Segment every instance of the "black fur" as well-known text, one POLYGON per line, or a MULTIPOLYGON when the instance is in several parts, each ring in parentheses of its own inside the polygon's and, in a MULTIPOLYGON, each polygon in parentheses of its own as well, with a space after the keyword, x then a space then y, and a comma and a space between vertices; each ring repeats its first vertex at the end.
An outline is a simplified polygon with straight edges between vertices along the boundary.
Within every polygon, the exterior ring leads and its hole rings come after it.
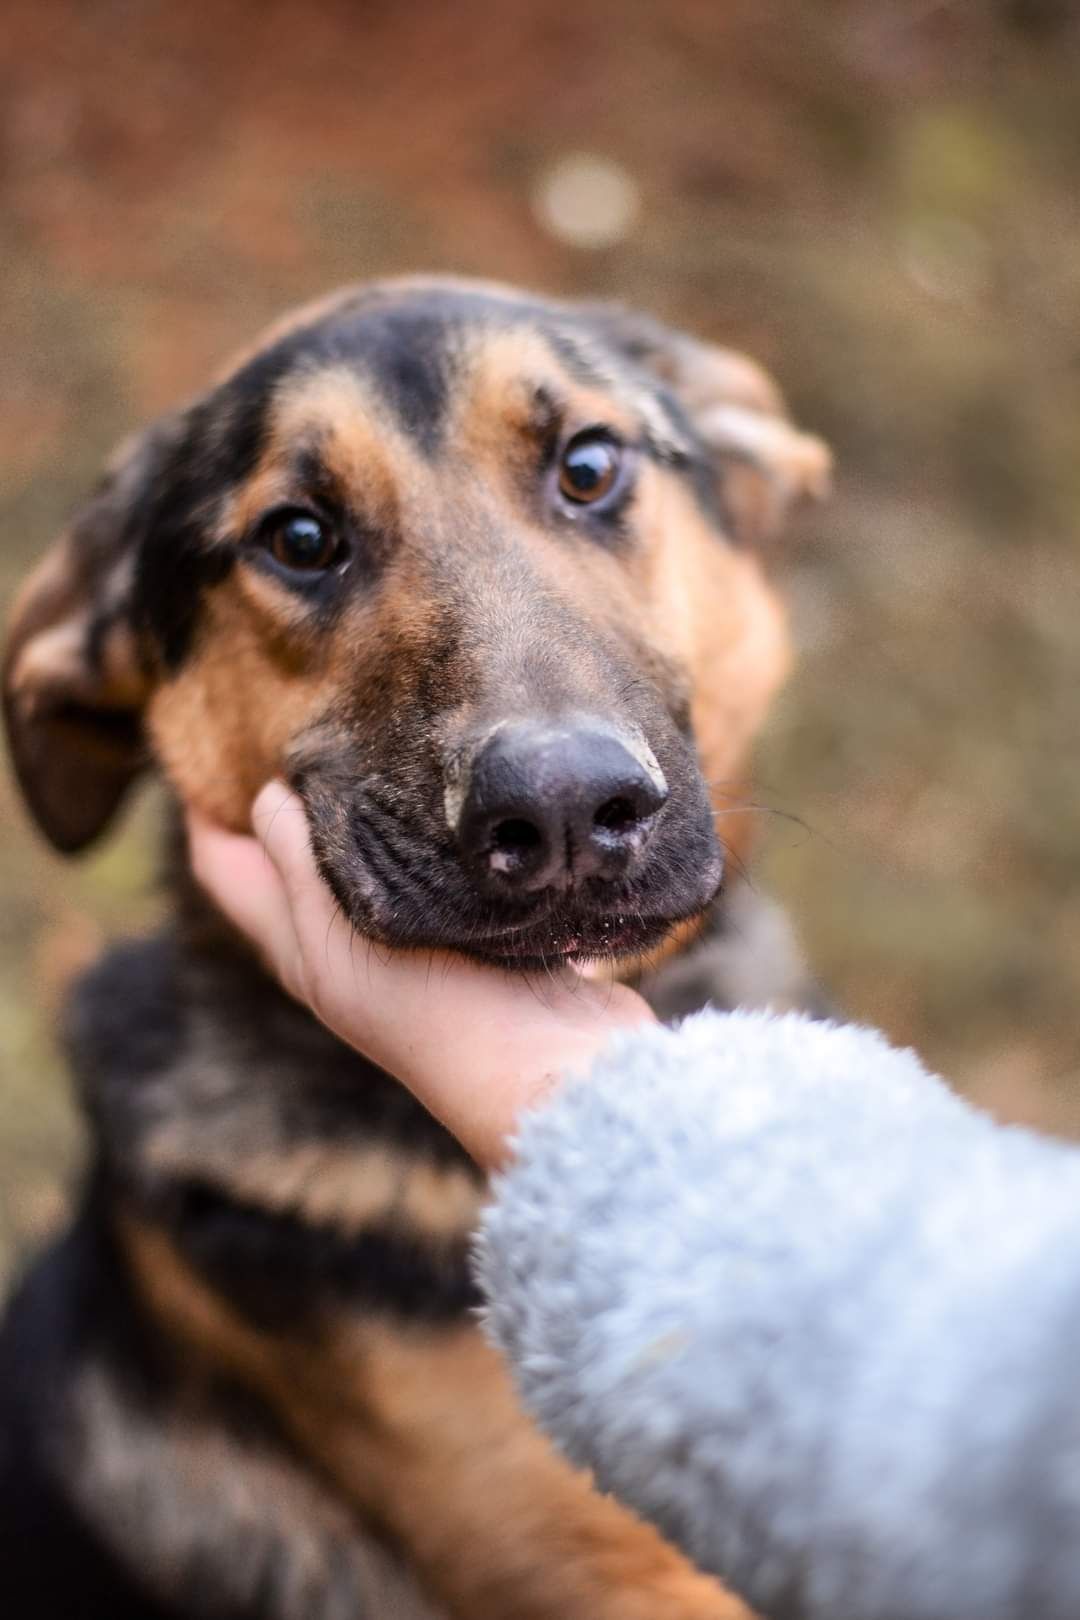
MULTIPOLYGON (((139 1536, 131 1528, 131 1567, 124 1569, 88 1523, 72 1481, 83 1460, 73 1447, 66 1399, 88 1365, 103 1366, 134 1412, 160 1423, 171 1420, 183 1376, 183 1351, 160 1338, 147 1315, 112 1227, 118 1209, 162 1229, 179 1253, 232 1308, 263 1332, 285 1330, 298 1342, 344 1311, 431 1326, 464 1321, 478 1302, 463 1242, 433 1243, 386 1223, 354 1237, 230 1197, 228 1186, 164 1173, 149 1162, 148 1151, 162 1120, 188 1121, 197 1136, 215 1129, 200 1090, 210 1063, 216 1071, 212 1090, 223 1122, 257 1096, 260 1117, 284 1143, 324 1142, 337 1148, 383 1142, 420 1160, 477 1173, 455 1140, 395 1082, 346 1049, 268 980, 248 951, 180 879, 182 925, 154 938, 118 946, 78 985, 67 1019, 66 1044, 91 1126, 94 1155, 74 1227, 34 1266, 9 1303, 0 1334, 0 1590, 23 1605, 3 1612, 45 1620, 261 1620, 270 1612, 257 1597, 242 1608, 221 1608, 213 1598, 215 1560, 231 1557, 228 1525, 221 1524, 189 1572, 189 1582, 210 1582, 203 1597, 173 1610, 140 1581, 139 1536)), ((212 1409, 224 1432, 257 1425, 262 1447, 287 1460, 290 1452, 266 1412, 250 1409, 250 1398, 225 1386, 212 1392, 212 1409)), ((148 1512, 154 1481, 146 1483, 148 1512)))
POLYGON ((9 1302, 0 1341, 0 1587, 5 1615, 23 1620, 180 1620, 176 1613, 158 1602, 104 1545, 74 1502, 65 1478, 69 1465, 65 1397, 90 1357, 106 1356, 122 1377, 140 1385, 162 1369, 158 1349, 142 1330, 141 1310, 125 1279, 124 1267, 112 1238, 101 1188, 91 1183, 80 1219, 50 1252, 38 1262, 9 1302))
POLYGON ((450 373, 453 363, 455 323, 438 310, 387 310, 356 344, 363 364, 373 372, 380 394, 387 400, 402 426, 428 455, 434 453, 441 441, 450 397, 450 373))
MULTIPOLYGON (((281 1140, 365 1145, 379 1140, 440 1166, 471 1167, 459 1145, 404 1089, 345 1048, 270 982, 249 954, 181 879, 178 928, 114 950, 79 984, 67 1022, 69 1052, 92 1128, 94 1156, 75 1226, 32 1269, 9 1303, 0 1338, 0 1577, 12 1616, 52 1620, 265 1620, 260 1600, 238 1609, 220 1609, 206 1595, 173 1611, 138 1581, 142 1565, 136 1533, 127 1570, 101 1542, 76 1503, 65 1397, 89 1363, 104 1365, 135 1411, 167 1420, 175 1409, 184 1353, 160 1338, 132 1282, 112 1225, 115 1209, 134 1210, 167 1233, 183 1257, 233 1308, 263 1331, 288 1331, 296 1342, 345 1311, 430 1327, 466 1320, 477 1302, 462 1245, 427 1243, 391 1226, 370 1228, 354 1240, 230 1196, 226 1185, 164 1174, 147 1161, 155 1129, 171 1112, 202 1138, 213 1139, 216 1107, 223 1122, 256 1097, 281 1140), (210 1105, 201 1089, 209 1063, 216 1067, 210 1105)), ((641 987, 665 1011, 676 976, 678 1013, 726 996, 708 953, 728 935, 721 907, 698 947, 703 966, 694 973, 694 953, 641 987)), ((258 1430, 262 1445, 286 1460, 291 1455, 270 1417, 225 1385, 211 1392, 212 1410, 225 1431, 258 1430)), ((230 1527, 220 1523, 200 1579, 212 1583, 214 1558, 230 1558, 230 1527)), ((762 985, 763 1000, 790 993, 792 987, 762 985)))
MULTIPOLYGON (((259 1403, 202 1371, 154 1328, 120 1235, 123 1216, 162 1236, 204 1287, 253 1330, 306 1356, 328 1326, 354 1318, 431 1334, 467 1322, 477 1303, 463 1235, 416 1230, 391 1205, 354 1228, 309 1214, 287 1172, 299 1152, 359 1175, 375 1150, 482 1194, 481 1178, 458 1144, 402 1087, 339 1042, 280 990, 192 885, 179 844, 170 880, 175 921, 156 937, 113 949, 76 989, 66 1021, 67 1047, 92 1136, 91 1166, 73 1227, 14 1294, 0 1338, 0 1588, 12 1613, 47 1620, 385 1620, 374 1587, 353 1553, 365 1534, 329 1487, 306 1471, 259 1403), (241 1525, 222 1509, 193 1515, 161 1558, 146 1528, 173 1524, 168 1465, 139 1451, 139 1435, 159 1438, 194 1418, 237 1447, 231 1467, 242 1469, 245 1444, 327 1497, 347 1526, 348 1556, 330 1546, 320 1586, 285 1611, 276 1606, 291 1555, 287 1528, 241 1525), (145 1520, 115 1527, 117 1554, 89 1520, 100 1487, 69 1404, 89 1369, 107 1378, 145 1499, 145 1520), (228 1576, 245 1536, 256 1574, 237 1598, 228 1576), (243 1178, 253 1165, 278 1182, 259 1189, 243 1178)), ((594 946, 615 956, 644 948, 713 901, 721 867, 710 807, 690 734, 685 679, 659 654, 588 622, 568 593, 560 599, 514 536, 514 516, 463 494, 445 519, 450 535, 423 555, 430 601, 408 626, 419 652, 386 635, 383 658, 343 681, 287 763, 306 808, 321 869, 359 933, 401 944, 446 945, 497 960, 511 927, 518 966, 594 946), (447 820, 439 728, 465 706, 476 729, 504 717, 508 683, 554 714, 600 705, 648 738, 671 789, 660 835, 631 881, 586 880, 574 894, 492 903, 470 880, 447 820), (502 608, 526 598, 530 622, 502 608)), ((255 468, 266 442, 272 396, 297 369, 343 361, 373 386, 395 423, 429 460, 446 450, 448 411, 467 356, 469 323, 535 328, 580 378, 651 400, 634 453, 664 462, 717 518, 717 470, 675 399, 650 371, 661 329, 477 291, 360 292, 274 341, 196 405, 149 432, 120 464, 76 527, 79 560, 100 598, 130 557, 130 591, 101 609, 88 630, 88 658, 101 666, 111 627, 126 616, 137 633, 148 680, 180 672, 193 646, 204 591, 223 580, 253 537, 219 532, 225 503, 255 468)), ((314 442, 294 447, 311 503, 352 527, 354 567, 311 588, 331 616, 337 590, 377 592, 401 540, 334 490, 314 442)), ((658 1006, 724 1002, 707 936, 701 957, 653 983, 658 1006)), ((106 705, 78 723, 124 728, 125 758, 97 793, 107 816, 137 765, 138 713, 106 705)), ((632 484, 623 512, 551 520, 561 543, 632 542, 632 484)), ((96 835, 103 815, 66 817, 59 792, 35 802, 56 843, 74 850, 96 835)), ((537 474, 549 471, 561 424, 557 398, 536 397, 537 474)), ((22 770, 32 804, 42 744, 22 770)))
POLYGON ((476 1171, 463 1149, 406 1090, 334 1037, 272 982, 254 957, 185 883, 182 925, 145 940, 115 946, 76 987, 66 1019, 66 1048, 99 1149, 113 1172, 155 1197, 161 1185, 143 1166, 146 1134, 168 1116, 213 1134, 215 1105, 223 1121, 257 1098, 280 1123, 283 1142, 314 1141, 349 1149, 382 1142, 434 1163, 476 1171), (217 1066, 212 1099, 199 1092, 211 1065, 217 1066))
POLYGON ((259 1327, 301 1330, 308 1319, 315 1328, 326 1309, 383 1313, 418 1322, 453 1322, 480 1305, 480 1297, 468 1274, 468 1244, 459 1241, 441 1248, 401 1230, 373 1228, 350 1239, 334 1229, 246 1204, 196 1180, 172 1186, 157 1207, 183 1254, 216 1289, 259 1327))
MULTIPOLYGON (((462 334, 469 322, 496 327, 525 326, 541 331, 554 350, 586 383, 601 384, 607 375, 589 346, 601 337, 610 361, 644 382, 648 344, 626 336, 620 322, 591 313, 583 321, 570 313, 553 320, 550 308, 526 297, 511 301, 468 290, 433 290, 412 294, 405 309, 363 293, 337 306, 330 315, 291 331, 250 360, 184 417, 164 457, 154 457, 145 501, 139 503, 133 520, 139 531, 125 543, 138 552, 134 607, 135 619, 159 641, 167 669, 179 668, 190 645, 202 589, 225 575, 234 557, 229 547, 205 545, 205 528, 226 495, 249 475, 264 447, 271 400, 287 376, 301 369, 340 361, 371 380, 398 422, 428 457, 440 447, 453 385, 462 363, 462 334)), ((711 521, 723 518, 715 465, 671 391, 647 384, 662 400, 680 447, 662 446, 647 437, 643 449, 685 474, 711 521)), ((602 536, 616 532, 618 526, 586 515, 586 525, 602 536)))

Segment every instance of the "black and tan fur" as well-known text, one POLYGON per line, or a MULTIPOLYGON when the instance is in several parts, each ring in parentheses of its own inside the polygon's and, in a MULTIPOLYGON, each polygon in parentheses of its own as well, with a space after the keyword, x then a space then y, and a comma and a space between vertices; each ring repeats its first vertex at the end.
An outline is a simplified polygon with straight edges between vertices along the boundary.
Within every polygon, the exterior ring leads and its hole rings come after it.
MULTIPOLYGON (((720 892, 721 840, 739 853, 747 824, 732 813, 749 745, 788 666, 783 611, 763 572, 762 549, 797 496, 820 491, 828 467, 822 446, 791 428, 772 383, 751 363, 618 311, 559 305, 487 285, 415 280, 351 290, 282 324, 204 396, 128 444, 17 604, 5 669, 5 705, 14 764, 32 811, 57 847, 73 852, 97 836, 141 770, 155 764, 175 792, 233 828, 245 828, 254 791, 279 772, 301 793, 322 871, 361 936, 536 967, 571 956, 664 962, 642 981, 662 1008, 725 999, 733 951, 752 949, 755 924, 746 889, 720 892), (644 857, 624 883, 573 883, 552 897, 501 900, 478 888, 455 840, 452 809, 480 739, 508 718, 599 714, 658 760, 671 790, 644 857), (599 515, 560 503, 551 474, 567 436, 595 425, 610 433, 630 471, 619 504, 599 515), (334 566, 309 579, 283 572, 262 544, 266 512, 313 510, 341 541, 334 566)), ((725 1620, 742 1608, 561 1462, 518 1411, 506 1374, 475 1328, 466 1249, 485 1186, 459 1146, 395 1083, 338 1043, 277 988, 189 880, 177 838, 170 864, 176 916, 160 937, 115 948, 74 992, 66 1036, 95 1151, 76 1222, 16 1291, 0 1344, 0 1559, 13 1616, 270 1620, 449 1615, 465 1620, 725 1620)), ((759 996, 797 996, 783 951, 765 947, 759 996)))

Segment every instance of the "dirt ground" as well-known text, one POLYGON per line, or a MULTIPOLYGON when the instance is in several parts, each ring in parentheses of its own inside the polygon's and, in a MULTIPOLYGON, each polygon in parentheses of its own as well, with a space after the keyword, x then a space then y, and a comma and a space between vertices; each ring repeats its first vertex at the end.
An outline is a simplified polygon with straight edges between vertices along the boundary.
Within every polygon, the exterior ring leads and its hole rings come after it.
MULTIPOLYGON (((1075 1010, 1080 973, 1080 634, 1080 24, 1069 0, 969 4, 924 0, 593 0, 587 5, 371 0, 7 0, 0 23, 0 237, 3 241, 0 594, 5 601, 123 432, 201 384, 212 366, 283 306, 341 281, 412 268, 454 268, 570 293, 619 297, 759 354, 779 373, 800 417, 835 445, 838 493, 775 562, 793 605, 802 661, 760 751, 761 881, 783 896, 837 1005, 908 1043, 1001 1113, 1080 1132, 1080 1055, 1075 1010), (575 153, 613 165, 623 213, 605 242, 587 244, 551 215, 552 181, 575 153)), ((66 866, 33 836, 4 773, 0 800, 0 1267, 58 1218, 79 1137, 50 1033, 59 983, 105 937, 153 918, 153 797, 89 860, 66 866)))

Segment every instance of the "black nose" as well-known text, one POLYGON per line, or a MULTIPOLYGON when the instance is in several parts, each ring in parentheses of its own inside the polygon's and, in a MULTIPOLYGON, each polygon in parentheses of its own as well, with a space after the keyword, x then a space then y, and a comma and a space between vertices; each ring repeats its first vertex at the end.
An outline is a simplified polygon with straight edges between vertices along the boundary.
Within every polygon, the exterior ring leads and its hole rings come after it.
POLYGON ((498 891, 536 892, 549 888, 561 888, 588 876, 612 879, 624 875, 641 852, 669 792, 658 766, 647 767, 612 734, 599 728, 557 728, 521 723, 502 727, 475 758, 458 828, 463 851, 485 882, 498 891))

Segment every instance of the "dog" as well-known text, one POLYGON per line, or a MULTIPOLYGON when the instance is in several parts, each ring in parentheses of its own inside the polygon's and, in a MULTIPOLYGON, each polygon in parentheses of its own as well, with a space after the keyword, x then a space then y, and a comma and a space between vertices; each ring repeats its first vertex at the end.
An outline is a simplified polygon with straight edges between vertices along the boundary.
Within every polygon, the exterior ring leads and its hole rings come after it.
MULTIPOLYGON (((784 611, 764 559, 794 502, 825 491, 828 452, 790 422, 775 384, 752 362, 619 308, 562 303, 483 283, 417 278, 350 288, 281 322, 199 397, 128 443, 17 601, 2 678, 11 757, 29 809, 57 849, 75 853, 100 835, 141 773, 155 765, 176 798, 239 830, 263 781, 283 774, 301 796, 320 872, 358 934, 387 945, 448 949, 518 972, 586 958, 610 962, 667 1013, 738 998, 797 1004, 808 989, 778 917, 732 876, 751 824, 741 810, 746 754, 790 661, 784 611)), ((158 936, 115 947, 73 990, 64 1035, 92 1138, 92 1159, 74 1222, 17 1287, 0 1339, 0 1533, 8 1611, 45 1620, 393 1620, 733 1620, 744 1608, 560 1459, 519 1410, 505 1370, 479 1330, 467 1248, 486 1191, 478 1168, 401 1086, 345 1048, 279 989, 190 878, 175 813, 167 867, 174 914, 158 936)))

